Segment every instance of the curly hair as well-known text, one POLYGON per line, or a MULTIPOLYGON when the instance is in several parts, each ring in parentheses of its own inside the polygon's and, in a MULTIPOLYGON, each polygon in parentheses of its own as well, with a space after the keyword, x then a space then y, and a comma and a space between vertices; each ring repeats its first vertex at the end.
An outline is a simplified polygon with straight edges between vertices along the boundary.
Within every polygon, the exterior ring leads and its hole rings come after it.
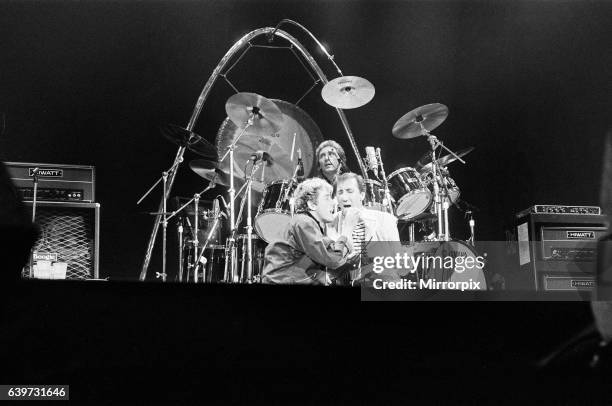
POLYGON ((326 188, 331 191, 332 189, 331 185, 321 178, 311 178, 300 183, 294 193, 295 203, 295 207, 297 212, 309 211, 308 202, 312 202, 317 205, 319 192, 322 188, 326 188))

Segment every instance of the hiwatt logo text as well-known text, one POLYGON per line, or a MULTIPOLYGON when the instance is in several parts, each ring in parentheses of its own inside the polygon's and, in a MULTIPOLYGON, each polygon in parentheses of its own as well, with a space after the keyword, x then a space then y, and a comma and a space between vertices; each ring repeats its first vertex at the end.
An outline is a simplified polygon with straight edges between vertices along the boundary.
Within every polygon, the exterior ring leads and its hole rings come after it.
MULTIPOLYGON (((63 169, 43 168, 42 168, 38 170, 38 176, 41 177, 52 177, 59 178, 63 177, 63 169)), ((34 170, 37 168, 29 168, 29 176, 32 177, 34 176, 34 170)))

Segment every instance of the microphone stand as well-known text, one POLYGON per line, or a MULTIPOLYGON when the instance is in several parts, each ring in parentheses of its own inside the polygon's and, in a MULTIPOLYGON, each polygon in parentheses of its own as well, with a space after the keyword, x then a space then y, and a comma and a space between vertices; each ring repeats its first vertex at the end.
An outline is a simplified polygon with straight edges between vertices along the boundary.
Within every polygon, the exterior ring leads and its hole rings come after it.
POLYGON ((377 147, 375 151, 376 153, 376 157, 379 162, 382 178, 382 182, 384 189, 384 195, 385 197, 383 201, 383 207, 386 207, 389 213, 394 213, 394 209, 392 205, 392 199, 388 185, 386 174, 382 160, 380 148, 377 147))

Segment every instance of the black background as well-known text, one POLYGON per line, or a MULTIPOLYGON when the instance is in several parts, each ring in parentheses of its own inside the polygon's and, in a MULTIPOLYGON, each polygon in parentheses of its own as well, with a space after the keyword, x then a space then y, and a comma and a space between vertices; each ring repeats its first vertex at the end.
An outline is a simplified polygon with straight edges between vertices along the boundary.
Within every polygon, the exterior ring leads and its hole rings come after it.
MULTIPOLYGON (((611 3, 607 2, 377 2, 355 1, 305 2, 174 2, 2 2, 0 17, 0 111, 5 113, 5 125, 0 141, 0 159, 7 161, 62 163, 95 165, 97 170, 97 199, 102 205, 101 274, 116 279, 137 278, 153 222, 144 212, 156 210, 160 191, 137 208, 135 201, 172 162, 176 149, 160 136, 158 126, 167 123, 187 124, 200 92, 219 60, 240 37, 253 29, 274 25, 283 18, 291 18, 305 25, 326 44, 345 74, 365 77, 376 86, 376 97, 363 108, 345 111, 359 146, 380 145, 389 170, 414 164, 427 148, 426 140, 397 140, 391 136, 391 126, 405 113, 426 103, 439 102, 449 106, 450 116, 435 132, 451 148, 476 147, 465 166, 455 163, 450 168, 464 199, 482 209, 477 218, 479 239, 502 239, 514 213, 536 203, 569 204, 597 204, 604 132, 610 127, 609 113, 612 109, 611 3)), ((285 51, 250 50, 230 76, 238 89, 295 102, 312 83, 294 57, 285 51)), ((205 105, 195 130, 212 142, 224 116, 224 101, 234 92, 224 81, 218 81, 205 105)), ((334 138, 349 147, 336 113, 319 98, 320 85, 300 105, 316 120, 326 138, 334 138)), ((183 165, 174 190, 177 195, 190 196, 205 185, 183 165)), ((292 26, 283 26, 309 49, 330 79, 337 74, 308 37, 292 26)), ((466 227, 456 212, 453 228, 457 237, 466 238, 466 227)), ((151 269, 158 270, 161 262, 156 254, 151 269)), ((357 168, 351 152, 348 165, 357 168)))

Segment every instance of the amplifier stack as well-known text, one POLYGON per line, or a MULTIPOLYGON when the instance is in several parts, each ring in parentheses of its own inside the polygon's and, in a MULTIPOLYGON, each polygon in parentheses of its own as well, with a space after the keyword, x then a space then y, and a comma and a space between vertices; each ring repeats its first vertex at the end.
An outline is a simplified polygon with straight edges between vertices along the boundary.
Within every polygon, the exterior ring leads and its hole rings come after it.
POLYGON ((516 228, 518 244, 518 251, 522 288, 544 291, 569 292, 591 292, 596 288, 597 248, 598 240, 607 234, 608 217, 601 214, 600 208, 591 206, 536 205, 517 214, 516 228))
POLYGON ((32 251, 31 266, 25 268, 23 276, 46 279, 99 279, 99 251, 100 205, 95 202, 95 168, 91 166, 6 162, 5 164, 15 187, 29 210, 33 209, 34 187, 34 174, 37 178, 35 222, 40 227, 40 236, 32 251))

